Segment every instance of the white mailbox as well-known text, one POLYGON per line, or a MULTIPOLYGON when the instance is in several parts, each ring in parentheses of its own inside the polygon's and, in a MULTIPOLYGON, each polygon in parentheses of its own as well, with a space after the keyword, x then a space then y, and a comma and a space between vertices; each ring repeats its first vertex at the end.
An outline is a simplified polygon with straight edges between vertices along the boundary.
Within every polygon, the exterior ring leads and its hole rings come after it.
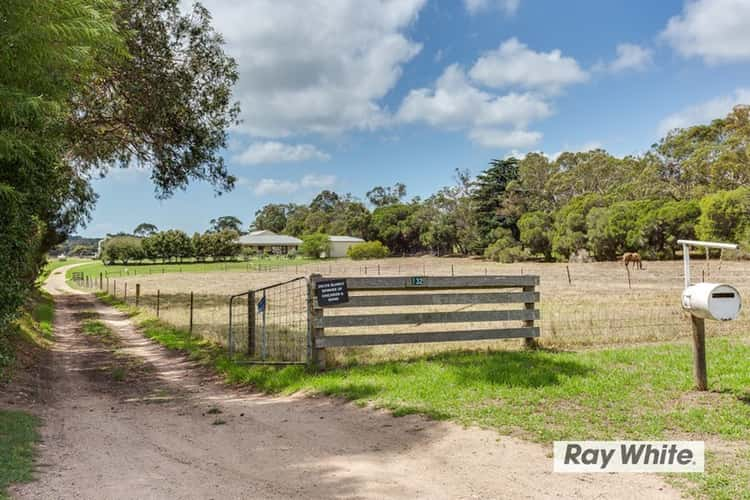
POLYGON ((726 321, 727 320, 733 320, 737 318, 741 309, 741 298, 737 289, 730 285, 713 283, 698 283, 685 288, 682 294, 682 307, 693 315, 700 318, 726 321))

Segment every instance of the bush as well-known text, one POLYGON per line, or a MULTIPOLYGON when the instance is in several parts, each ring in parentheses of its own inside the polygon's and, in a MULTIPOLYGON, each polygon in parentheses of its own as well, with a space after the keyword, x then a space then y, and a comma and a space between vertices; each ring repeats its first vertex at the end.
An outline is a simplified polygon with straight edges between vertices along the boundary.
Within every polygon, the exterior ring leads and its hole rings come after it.
POLYGON ((302 243, 300 247, 300 252, 304 255, 313 258, 320 258, 321 254, 325 253, 326 257, 330 252, 329 235, 322 233, 312 233, 314 234, 309 234, 302 237, 302 243))
POLYGON ((514 239, 510 230, 503 228, 499 228, 494 231, 496 241, 489 246, 485 251, 485 258, 498 262, 505 263, 509 263, 527 260, 530 256, 528 252, 522 248, 519 242, 514 239))
POLYGON ((364 242, 353 245, 347 249, 347 256, 354 260, 374 259, 387 257, 389 254, 389 250, 379 241, 372 241, 370 242, 364 242))

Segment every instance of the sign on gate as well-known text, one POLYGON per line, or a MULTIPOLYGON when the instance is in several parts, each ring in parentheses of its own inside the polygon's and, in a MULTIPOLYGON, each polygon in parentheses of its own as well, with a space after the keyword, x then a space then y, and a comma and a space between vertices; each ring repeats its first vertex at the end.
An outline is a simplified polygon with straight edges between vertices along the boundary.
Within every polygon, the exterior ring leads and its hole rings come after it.
POLYGON ((338 304, 347 303, 349 300, 347 284, 345 279, 339 279, 335 280, 323 280, 315 282, 315 291, 319 306, 322 307, 333 306, 338 304))

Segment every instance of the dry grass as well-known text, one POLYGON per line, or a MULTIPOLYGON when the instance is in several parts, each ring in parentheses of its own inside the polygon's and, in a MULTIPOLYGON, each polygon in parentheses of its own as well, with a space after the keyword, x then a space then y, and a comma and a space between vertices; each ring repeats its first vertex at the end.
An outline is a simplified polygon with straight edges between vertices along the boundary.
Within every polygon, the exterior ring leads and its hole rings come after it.
MULTIPOLYGON (((117 279, 117 296, 122 298, 125 282, 128 286, 128 302, 133 303, 136 282, 141 284, 140 304, 155 311, 156 291, 160 291, 160 318, 182 328, 189 327, 189 292, 194 291, 194 332, 225 344, 228 330, 228 296, 314 272, 332 276, 394 275, 415 276, 506 274, 536 274, 540 276, 542 346, 557 348, 575 348, 674 340, 691 335, 689 317, 680 309, 679 300, 682 284, 682 261, 646 262, 644 271, 631 271, 631 288, 629 288, 626 271, 621 264, 612 262, 567 265, 572 279, 569 284, 565 264, 535 263, 511 264, 495 264, 472 259, 423 257, 419 258, 393 258, 363 263, 346 260, 300 266, 299 271, 265 273, 249 272, 224 272, 169 274, 117 279)), ((750 266, 744 262, 712 262, 709 269, 700 260, 693 265, 693 277, 700 279, 705 272, 706 280, 732 283, 745 295, 750 297, 750 266)), ((454 345, 421 345, 408 347, 394 346, 351 350, 335 354, 339 361, 404 357, 458 347, 454 345)), ((737 321, 726 323, 710 322, 708 333, 712 336, 744 335, 750 325, 747 313, 743 312, 737 321)), ((367 332, 409 332, 445 329, 445 325, 405 325, 401 327, 383 327, 367 328, 367 332)), ((493 307, 484 305, 468 306, 403 307, 402 311, 480 310, 493 307)), ((474 342, 461 347, 485 348, 490 347, 516 348, 518 341, 474 342)), ((449 325, 456 329, 476 328, 481 325, 464 323, 449 325)), ((302 316, 305 312, 299 309, 291 315, 302 316)), ((295 317, 288 320, 298 322, 305 318, 295 317)), ((347 309, 346 314, 357 313, 355 309, 347 309)), ((110 292, 115 284, 111 279, 110 292)), ((344 311, 331 311, 336 315, 344 311)))

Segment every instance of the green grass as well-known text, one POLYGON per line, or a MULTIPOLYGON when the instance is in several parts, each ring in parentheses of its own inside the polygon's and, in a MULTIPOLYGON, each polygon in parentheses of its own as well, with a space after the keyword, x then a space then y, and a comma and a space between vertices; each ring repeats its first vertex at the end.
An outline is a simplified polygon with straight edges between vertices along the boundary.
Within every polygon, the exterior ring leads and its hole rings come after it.
POLYGON ((300 257, 292 259, 288 258, 273 257, 269 258, 255 258, 248 261, 166 263, 131 263, 126 265, 120 264, 105 265, 100 261, 95 261, 69 270, 66 274, 66 279, 72 279, 72 272, 82 272, 87 276, 98 279, 100 273, 104 276, 133 276, 180 272, 199 272, 263 270, 297 266, 312 262, 312 260, 300 257))
POLYGON ((750 343, 743 339, 711 338, 707 344, 710 392, 699 393, 692 390, 692 352, 689 343, 676 343, 580 352, 525 351, 491 352, 449 352, 415 359, 354 366, 317 373, 300 366, 276 367, 239 365, 228 359, 222 348, 152 318, 137 317, 145 335, 170 348, 177 349, 213 367, 233 383, 249 384, 268 392, 291 393, 301 391, 331 395, 391 410, 396 415, 419 413, 438 419, 448 419, 464 424, 475 424, 545 443, 566 439, 688 439, 707 440, 707 474, 671 478, 689 494, 719 498, 750 498, 750 343), (714 443, 721 443, 722 453, 714 453, 714 443))
POLYGON ((51 296, 45 292, 37 291, 33 292, 20 317, 5 331, 0 332, 0 382, 10 379, 14 368, 17 350, 21 344, 27 344, 40 348, 47 348, 53 337, 54 304, 51 296))
POLYGON ((81 324, 83 333, 90 336, 97 338, 107 343, 114 344, 119 343, 119 340, 108 326, 100 320, 95 319, 97 313, 87 312, 82 313, 80 317, 82 318, 81 324))
POLYGON ((40 422, 37 418, 24 412, 0 410, 0 499, 8 499, 7 488, 11 483, 27 482, 32 479, 34 450, 39 438, 37 430, 40 422))
POLYGON ((56 259, 48 260, 47 264, 44 266, 37 280, 39 284, 43 283, 51 273, 60 267, 71 264, 73 264, 88 261, 85 259, 71 258, 66 260, 58 260, 56 259))

